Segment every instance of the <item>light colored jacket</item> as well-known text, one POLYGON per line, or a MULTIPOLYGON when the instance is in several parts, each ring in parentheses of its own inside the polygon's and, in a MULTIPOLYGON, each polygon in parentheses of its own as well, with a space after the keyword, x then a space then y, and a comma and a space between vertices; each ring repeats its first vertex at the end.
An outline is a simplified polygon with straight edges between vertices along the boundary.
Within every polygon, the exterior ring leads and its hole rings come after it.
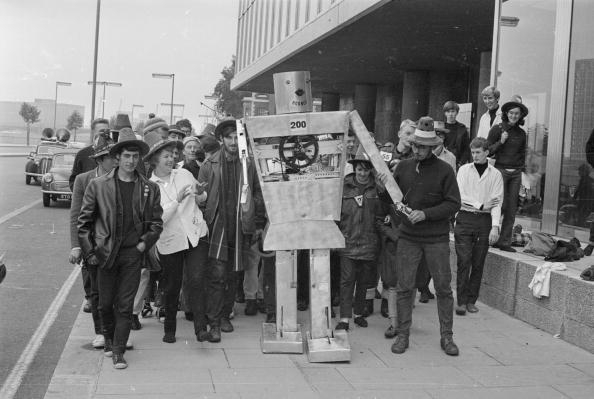
POLYGON ((189 243, 194 247, 196 247, 200 238, 208 235, 208 228, 201 211, 197 204, 206 201, 207 197, 206 191, 197 197, 188 194, 179 204, 177 200, 178 193, 186 186, 195 184, 196 182, 191 173, 185 169, 173 169, 168 180, 162 180, 153 173, 150 180, 154 182, 159 186, 161 197, 161 205, 163 209, 163 230, 159 239, 156 245, 160 254, 170 254, 189 249, 189 243))
POLYGON ((486 139, 492 126, 493 126, 502 122, 501 117, 502 111, 500 106, 497 111, 493 122, 491 125, 489 111, 487 110, 481 117, 479 121, 479 127, 477 133, 477 137, 482 137, 486 139))

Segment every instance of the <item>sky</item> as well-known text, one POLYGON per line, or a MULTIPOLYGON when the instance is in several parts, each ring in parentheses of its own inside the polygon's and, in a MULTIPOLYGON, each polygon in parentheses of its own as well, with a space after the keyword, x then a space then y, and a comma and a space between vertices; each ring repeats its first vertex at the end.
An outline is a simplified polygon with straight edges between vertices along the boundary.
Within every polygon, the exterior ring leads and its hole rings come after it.
MULTIPOLYGON (((212 106, 214 101, 204 100, 204 95, 210 94, 221 76, 220 71, 230 63, 236 47, 238 0, 101 0, 97 81, 109 81, 122 83, 122 87, 106 87, 105 118, 114 115, 119 111, 130 112, 133 104, 145 105, 134 110, 134 114, 153 112, 169 120, 170 108, 159 105, 171 102, 171 79, 152 79, 152 73, 175 74, 174 104, 184 104, 183 116, 190 119, 198 129, 204 121, 198 115, 211 113, 200 102, 212 106)), ((58 103, 85 105, 85 127, 90 123, 92 88, 87 82, 93 80, 93 61, 97 0, 0 0, 0 100, 33 102, 35 98, 55 99, 56 81, 72 82, 72 86, 58 88, 58 103)), ((97 86, 96 115, 101 116, 102 86, 97 86)), ((181 107, 175 107, 174 115, 181 115, 181 107)))

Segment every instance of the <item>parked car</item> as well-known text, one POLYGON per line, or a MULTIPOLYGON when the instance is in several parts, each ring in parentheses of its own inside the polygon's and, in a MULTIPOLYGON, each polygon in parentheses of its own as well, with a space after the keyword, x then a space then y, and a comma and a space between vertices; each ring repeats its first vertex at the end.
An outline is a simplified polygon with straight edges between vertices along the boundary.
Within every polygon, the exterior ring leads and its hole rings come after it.
POLYGON ((78 150, 84 147, 85 143, 73 142, 62 143, 54 141, 41 141, 37 146, 35 150, 30 153, 28 157, 29 160, 25 167, 25 181, 28 186, 30 184, 32 179, 37 182, 40 182, 41 178, 50 170, 52 156, 56 153, 65 149, 73 148, 78 150))
POLYGON ((41 188, 43 204, 46 208, 50 206, 51 200, 56 201, 70 201, 72 194, 69 184, 69 179, 74 162, 75 156, 79 149, 69 149, 65 148, 58 152, 54 153, 51 159, 51 168, 41 179, 41 188))

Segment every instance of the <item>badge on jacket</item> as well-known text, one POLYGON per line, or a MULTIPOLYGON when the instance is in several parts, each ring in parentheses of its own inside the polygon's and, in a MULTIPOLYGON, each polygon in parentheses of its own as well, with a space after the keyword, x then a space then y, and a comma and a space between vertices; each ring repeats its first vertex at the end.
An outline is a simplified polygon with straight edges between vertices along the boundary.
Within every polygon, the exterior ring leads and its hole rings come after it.
POLYGON ((354 198, 358 206, 361 207, 363 206, 363 195, 358 195, 360 196, 355 196, 354 198))

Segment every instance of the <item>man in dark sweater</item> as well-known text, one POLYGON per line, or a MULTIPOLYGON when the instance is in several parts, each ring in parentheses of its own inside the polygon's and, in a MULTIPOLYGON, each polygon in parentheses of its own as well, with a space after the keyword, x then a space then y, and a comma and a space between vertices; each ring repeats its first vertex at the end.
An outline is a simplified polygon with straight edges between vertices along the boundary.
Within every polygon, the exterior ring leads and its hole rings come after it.
POLYGON ((445 122, 446 136, 444 140, 444 147, 451 151, 456 158, 457 164, 457 168, 471 161, 470 150, 470 137, 467 129, 465 125, 458 121, 456 119, 459 112, 459 105, 455 102, 450 100, 445 103, 443 107, 443 111, 445 116, 445 122))
MULTIPOLYGON (((392 352, 399 354, 404 353, 408 347, 414 297, 415 278, 418 266, 424 256, 433 279, 437 298, 438 315, 440 324, 441 346, 447 355, 456 356, 460 353, 453 339, 453 317, 454 303, 451 286, 451 273, 449 261, 449 221, 461 207, 460 195, 454 172, 445 162, 438 159, 432 152, 433 147, 441 144, 442 140, 436 136, 433 120, 429 117, 422 117, 418 122, 416 130, 410 141, 414 155, 413 159, 403 160, 397 166, 393 176, 404 195, 402 202, 410 208, 402 219, 396 256, 399 262, 397 266, 397 337, 392 347, 392 352)), ((379 179, 384 183, 387 177, 378 175, 379 179)))

